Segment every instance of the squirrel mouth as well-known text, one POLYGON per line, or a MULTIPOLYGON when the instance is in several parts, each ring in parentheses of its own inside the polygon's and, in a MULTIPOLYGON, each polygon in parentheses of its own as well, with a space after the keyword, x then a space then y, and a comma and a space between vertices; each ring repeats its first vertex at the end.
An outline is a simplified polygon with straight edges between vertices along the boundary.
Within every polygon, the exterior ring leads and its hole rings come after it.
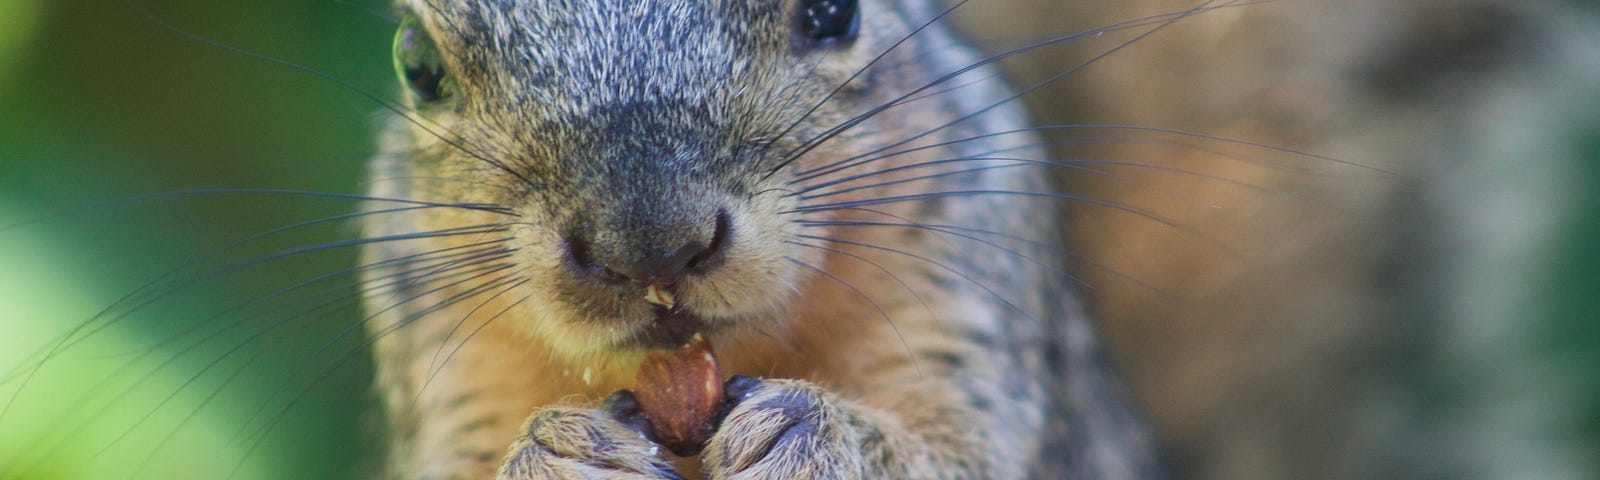
POLYGON ((648 349, 673 349, 689 343, 697 334, 708 333, 706 323, 697 315, 680 306, 670 308, 659 304, 655 309, 654 321, 638 330, 634 336, 626 341, 629 346, 648 349))
POLYGON ((632 340, 634 344, 645 348, 658 349, 667 349, 676 348, 688 344, 695 336, 706 332, 707 326, 702 318, 677 302, 674 285, 665 285, 653 283, 646 286, 645 301, 653 306, 654 317, 652 322, 644 326, 632 340))

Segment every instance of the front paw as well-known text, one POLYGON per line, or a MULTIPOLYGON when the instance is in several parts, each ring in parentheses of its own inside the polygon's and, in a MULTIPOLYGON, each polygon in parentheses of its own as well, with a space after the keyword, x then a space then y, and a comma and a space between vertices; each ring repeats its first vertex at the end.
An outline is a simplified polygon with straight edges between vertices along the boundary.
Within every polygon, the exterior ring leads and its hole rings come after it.
POLYGON ((703 463, 711 479, 728 479, 859 478, 865 475, 863 456, 859 440, 865 433, 863 427, 854 422, 819 388, 807 382, 795 380, 757 380, 737 376, 728 383, 728 398, 735 403, 704 451, 703 463))
POLYGON ((497 480, 530 480, 578 478, 601 479, 656 480, 662 479, 683 480, 665 459, 662 448, 649 440, 630 393, 620 391, 606 401, 600 410, 566 407, 547 407, 528 419, 524 435, 513 444, 497 476, 497 480))

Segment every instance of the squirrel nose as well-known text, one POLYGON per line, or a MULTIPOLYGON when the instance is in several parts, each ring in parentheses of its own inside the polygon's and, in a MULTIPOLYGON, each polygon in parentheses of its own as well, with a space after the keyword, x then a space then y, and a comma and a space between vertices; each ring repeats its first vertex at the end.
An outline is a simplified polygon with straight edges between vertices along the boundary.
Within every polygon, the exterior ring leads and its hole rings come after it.
POLYGON ((621 235, 603 231, 588 235, 580 234, 573 235, 566 239, 567 255, 578 276, 609 285, 632 283, 643 285, 672 286, 688 274, 709 272, 720 260, 730 234, 729 218, 726 212, 718 212, 712 234, 708 240, 694 239, 673 241, 673 235, 621 235))

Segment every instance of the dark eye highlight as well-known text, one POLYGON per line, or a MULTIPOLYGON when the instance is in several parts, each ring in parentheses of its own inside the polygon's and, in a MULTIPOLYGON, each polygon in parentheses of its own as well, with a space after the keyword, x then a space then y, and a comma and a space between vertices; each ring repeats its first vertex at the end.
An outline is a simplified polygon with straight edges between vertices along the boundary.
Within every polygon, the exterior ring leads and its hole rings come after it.
POLYGON ((799 0, 794 14, 795 32, 793 36, 796 47, 809 48, 839 44, 847 44, 855 38, 859 29, 858 0, 799 0))
POLYGON ((396 35, 394 42, 394 61, 396 72, 400 79, 406 83, 417 101, 421 103, 430 103, 449 98, 453 89, 450 82, 440 53, 435 43, 414 15, 407 15, 396 35))

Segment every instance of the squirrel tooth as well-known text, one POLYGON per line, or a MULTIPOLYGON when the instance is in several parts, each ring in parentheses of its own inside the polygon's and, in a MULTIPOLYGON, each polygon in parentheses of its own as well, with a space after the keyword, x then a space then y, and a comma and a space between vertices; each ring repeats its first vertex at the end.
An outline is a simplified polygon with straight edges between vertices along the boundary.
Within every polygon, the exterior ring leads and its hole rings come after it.
POLYGON ((647 287, 645 298, 647 302, 670 309, 675 305, 675 299, 673 294, 668 290, 652 284, 647 287))

